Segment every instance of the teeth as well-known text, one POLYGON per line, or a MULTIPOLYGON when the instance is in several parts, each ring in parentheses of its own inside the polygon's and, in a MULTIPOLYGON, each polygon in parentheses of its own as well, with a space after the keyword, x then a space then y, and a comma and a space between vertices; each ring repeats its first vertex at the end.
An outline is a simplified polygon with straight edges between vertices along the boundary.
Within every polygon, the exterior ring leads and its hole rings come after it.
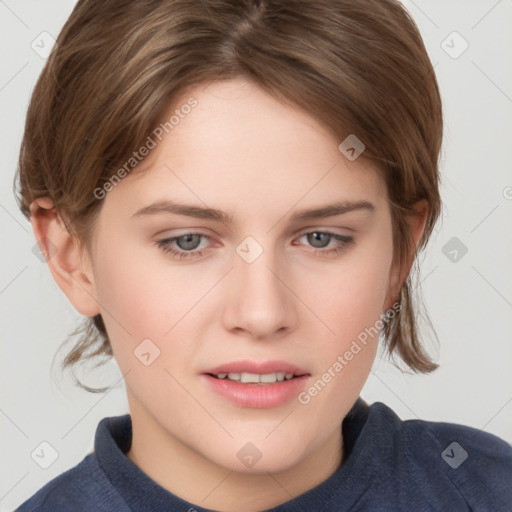
POLYGON ((260 381, 260 376, 257 374, 253 374, 244 372, 240 374, 240 382, 245 383, 259 383, 260 381))
POLYGON ((289 380, 293 378, 295 374, 291 373, 280 372, 265 374, 256 374, 244 372, 240 373, 219 373, 216 378, 223 379, 227 378, 228 380, 237 381, 243 383, 270 383, 281 382, 285 380, 289 380))
POLYGON ((265 374, 258 376, 257 382, 266 383, 274 383, 278 380, 277 378, 277 374, 265 374))

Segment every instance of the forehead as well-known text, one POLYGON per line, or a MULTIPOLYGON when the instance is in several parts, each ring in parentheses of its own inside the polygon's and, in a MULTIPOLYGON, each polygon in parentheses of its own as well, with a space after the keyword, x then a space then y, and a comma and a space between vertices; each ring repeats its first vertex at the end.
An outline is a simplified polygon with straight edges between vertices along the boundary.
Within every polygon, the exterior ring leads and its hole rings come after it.
POLYGON ((278 101, 252 82, 242 78, 196 85, 174 99, 162 119, 162 123, 173 121, 172 129, 164 132, 160 140, 154 136, 155 146, 144 160, 110 193, 111 199, 122 193, 130 194, 136 203, 165 198, 166 193, 205 203, 223 205, 242 200, 245 207, 270 207, 277 204, 290 208, 299 203, 305 207, 304 201, 316 203, 343 200, 386 200, 386 189, 375 167, 363 156, 351 162, 339 150, 340 141, 313 118, 293 105, 278 101), (191 108, 181 108, 190 104, 191 97, 196 105, 191 108))

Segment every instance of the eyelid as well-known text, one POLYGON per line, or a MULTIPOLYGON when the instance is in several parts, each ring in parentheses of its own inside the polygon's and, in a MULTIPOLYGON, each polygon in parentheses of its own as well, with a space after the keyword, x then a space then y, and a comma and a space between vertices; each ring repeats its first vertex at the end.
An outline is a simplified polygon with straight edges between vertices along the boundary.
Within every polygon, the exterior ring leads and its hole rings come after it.
POLYGON ((186 235, 193 234, 205 236, 211 238, 214 236, 217 236, 214 232, 209 230, 208 228, 202 227, 197 228, 191 227, 184 227, 182 228, 171 228, 160 230, 154 234, 154 237, 162 237, 166 239, 171 238, 178 238, 186 235), (207 233, 213 233, 211 235, 207 233), (167 236, 164 235, 167 234, 167 236))
POLYGON ((353 233, 357 231, 352 228, 347 227, 339 228, 341 227, 327 226, 322 227, 320 226, 310 226, 301 229, 293 236, 295 237, 314 232, 324 233, 328 233, 334 235, 342 235, 345 233, 337 231, 340 230, 349 231, 353 233))

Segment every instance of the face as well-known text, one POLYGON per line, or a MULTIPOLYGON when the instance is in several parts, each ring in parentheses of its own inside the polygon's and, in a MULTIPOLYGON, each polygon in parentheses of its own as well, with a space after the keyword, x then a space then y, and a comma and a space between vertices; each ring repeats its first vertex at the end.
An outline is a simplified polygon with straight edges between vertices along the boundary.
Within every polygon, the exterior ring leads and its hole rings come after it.
POLYGON ((303 112, 273 99, 249 81, 239 79, 195 87, 173 105, 168 117, 192 95, 198 103, 156 146, 142 164, 107 193, 95 232, 91 266, 95 292, 118 364, 125 377, 131 414, 157 426, 162 434, 217 465, 235 471, 250 471, 241 461, 240 450, 252 450, 262 456, 252 471, 284 471, 305 459, 340 431, 341 422, 361 391, 376 354, 378 335, 362 335, 377 324, 388 305, 388 287, 392 273, 392 228, 385 184, 371 164, 361 157, 351 162, 338 150, 339 141, 303 112), (297 376, 286 382, 252 384, 222 380, 207 373, 273 374, 267 379, 283 378, 278 373, 293 373, 297 376), (353 210, 318 213, 329 205, 357 202, 353 210), (190 205, 185 214, 176 209, 190 205))

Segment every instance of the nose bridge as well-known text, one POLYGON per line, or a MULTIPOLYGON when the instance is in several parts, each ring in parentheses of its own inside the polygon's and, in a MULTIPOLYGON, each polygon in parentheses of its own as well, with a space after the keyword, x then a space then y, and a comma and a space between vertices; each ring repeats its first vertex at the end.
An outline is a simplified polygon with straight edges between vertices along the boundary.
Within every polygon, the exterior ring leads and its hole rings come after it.
POLYGON ((236 248, 236 255, 234 268, 231 278, 234 282, 235 293, 230 297, 231 303, 227 306, 228 310, 227 321, 231 328, 237 327, 250 332, 255 336, 260 337, 270 336, 273 332, 292 325, 294 321, 293 305, 289 292, 283 282, 287 281, 283 273, 284 263, 275 245, 270 243, 270 236, 261 243, 254 237, 248 236, 236 248))
POLYGON ((270 242, 271 236, 259 243, 254 237, 249 236, 240 243, 236 249, 238 260, 235 265, 235 273, 237 278, 244 284, 241 291, 242 295, 251 295, 253 304, 263 299, 268 303, 269 300, 284 299, 282 290, 283 286, 281 282, 277 277, 280 271, 280 259, 276 246, 270 242), (247 293, 244 293, 243 287, 247 293))

